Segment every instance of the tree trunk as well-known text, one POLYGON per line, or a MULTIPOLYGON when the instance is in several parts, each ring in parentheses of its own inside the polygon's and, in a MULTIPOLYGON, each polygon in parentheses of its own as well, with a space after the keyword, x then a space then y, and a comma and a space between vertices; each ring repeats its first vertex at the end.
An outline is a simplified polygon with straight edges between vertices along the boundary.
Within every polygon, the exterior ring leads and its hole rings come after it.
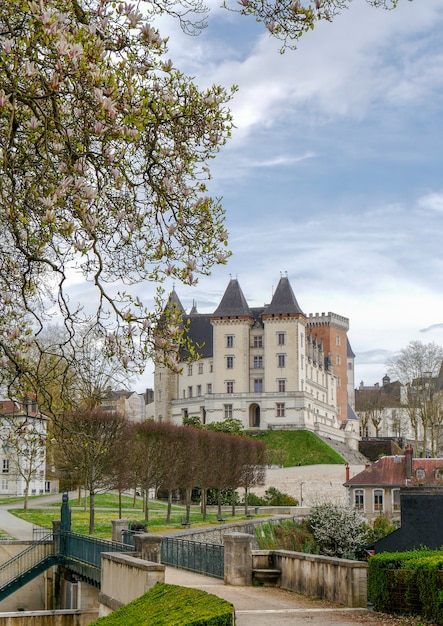
POLYGON ((170 489, 168 490, 167 509, 166 524, 169 525, 170 523, 171 518, 172 502, 172 490, 170 489))
POLYGON ((122 519, 122 492, 119 488, 118 494, 119 510, 119 519, 122 519))
POLYGON ((248 489, 249 488, 245 487, 245 515, 247 516, 249 512, 248 509, 248 489))
POLYGON ((95 493, 92 491, 90 491, 89 496, 89 534, 92 535, 94 534, 95 516, 95 501, 94 503, 95 493))

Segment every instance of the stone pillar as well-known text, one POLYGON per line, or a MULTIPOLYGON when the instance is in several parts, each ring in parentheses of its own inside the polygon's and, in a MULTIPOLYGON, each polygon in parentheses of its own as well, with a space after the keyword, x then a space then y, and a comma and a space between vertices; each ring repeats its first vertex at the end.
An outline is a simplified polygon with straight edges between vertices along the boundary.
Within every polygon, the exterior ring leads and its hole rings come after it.
POLYGON ((129 526, 129 519, 118 519, 116 520, 111 520, 112 528, 112 540, 116 542, 123 543, 122 532, 123 530, 127 530, 129 526))
POLYGON ((150 535, 147 533, 137 533, 134 535, 135 551, 139 556, 140 559, 157 563, 161 563, 161 545, 162 537, 158 535, 150 535))
POLYGON ((248 586, 252 585, 252 535, 241 533, 233 533, 224 535, 224 584, 240 586, 248 586))

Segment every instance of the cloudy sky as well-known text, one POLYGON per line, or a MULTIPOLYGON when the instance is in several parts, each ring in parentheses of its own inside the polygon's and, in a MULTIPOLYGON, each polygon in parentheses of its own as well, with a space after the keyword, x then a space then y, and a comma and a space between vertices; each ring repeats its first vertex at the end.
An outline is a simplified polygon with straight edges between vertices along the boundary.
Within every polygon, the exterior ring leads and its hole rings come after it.
MULTIPOLYGON (((194 76, 199 84, 239 85, 232 106, 236 127, 231 140, 213 164, 212 194, 223 196, 233 255, 226 266, 217 267, 211 277, 203 278, 196 288, 175 286, 185 309, 195 301, 200 312, 214 311, 231 277, 237 277, 251 307, 269 302, 281 274, 287 274, 304 313, 331 311, 350 318, 350 341, 356 356, 356 385, 363 379, 366 385, 382 380, 387 358, 413 340, 443 344, 442 270, 443 192, 443 0, 401 0, 396 11, 374 9, 361 0, 354 0, 350 8, 332 22, 319 25, 299 41, 297 50, 279 54, 279 44, 254 20, 213 7, 207 29, 196 39, 180 34, 175 23, 163 22, 160 34, 170 33, 169 55, 177 67, 194 76)), ((152 368, 148 367, 137 387, 152 384, 152 368)))

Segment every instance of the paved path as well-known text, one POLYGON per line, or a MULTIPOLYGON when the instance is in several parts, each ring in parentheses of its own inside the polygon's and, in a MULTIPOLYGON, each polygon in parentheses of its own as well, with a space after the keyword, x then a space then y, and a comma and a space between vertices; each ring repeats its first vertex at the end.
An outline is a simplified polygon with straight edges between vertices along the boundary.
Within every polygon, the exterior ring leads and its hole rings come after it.
POLYGON ((236 613, 237 626, 282 626, 286 624, 293 626, 300 626, 310 624, 317 626, 327 626, 334 624, 345 626, 354 626, 358 624, 372 624, 376 616, 371 612, 365 609, 349 609, 280 589, 265 587, 241 587, 224 585, 222 581, 217 579, 170 567, 166 568, 165 582, 200 589, 216 595, 228 601, 234 605, 236 613))

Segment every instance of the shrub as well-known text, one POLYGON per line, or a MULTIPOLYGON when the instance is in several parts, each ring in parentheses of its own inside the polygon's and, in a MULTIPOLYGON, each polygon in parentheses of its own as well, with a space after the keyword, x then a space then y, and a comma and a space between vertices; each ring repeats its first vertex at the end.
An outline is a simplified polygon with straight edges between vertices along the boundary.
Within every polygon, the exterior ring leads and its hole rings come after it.
POLYGON ((366 543, 366 525, 357 510, 338 506, 332 503, 324 503, 313 508, 308 518, 309 525, 320 553, 327 556, 331 556, 354 559, 363 556, 366 543))

